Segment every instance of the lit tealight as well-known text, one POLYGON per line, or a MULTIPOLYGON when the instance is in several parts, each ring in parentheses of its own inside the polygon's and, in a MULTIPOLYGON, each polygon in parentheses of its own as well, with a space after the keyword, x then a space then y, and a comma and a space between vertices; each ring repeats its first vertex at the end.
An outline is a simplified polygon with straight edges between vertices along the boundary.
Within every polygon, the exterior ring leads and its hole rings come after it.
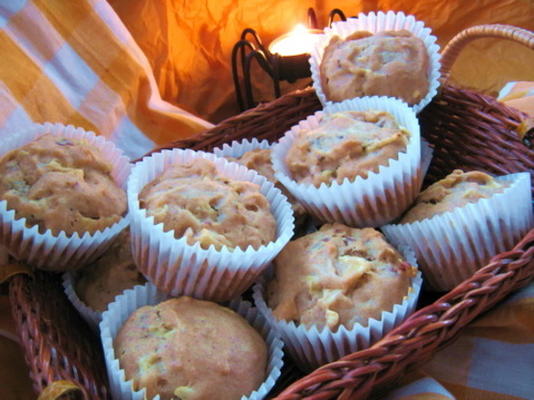
POLYGON ((281 56, 294 56, 304 54, 310 54, 316 42, 319 38, 322 31, 320 30, 315 30, 307 29, 303 24, 298 24, 292 31, 276 39, 270 44, 269 49, 271 53, 280 55, 281 56))

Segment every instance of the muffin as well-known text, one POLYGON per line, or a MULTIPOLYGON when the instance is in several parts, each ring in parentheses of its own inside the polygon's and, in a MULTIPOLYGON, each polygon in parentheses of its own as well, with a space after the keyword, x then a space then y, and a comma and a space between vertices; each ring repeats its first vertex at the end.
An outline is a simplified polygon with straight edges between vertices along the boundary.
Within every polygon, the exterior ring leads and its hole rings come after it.
POLYGON ((78 271, 75 281, 75 292, 77 296, 81 301, 92 309, 100 313, 104 311, 109 303, 113 301, 115 297, 125 290, 134 286, 143 284, 147 281, 137 268, 133 260, 131 252, 130 237, 129 230, 124 230, 103 256, 99 258, 96 262, 78 271))
POLYGON ((263 149, 254 149, 246 152, 238 157, 224 157, 230 161, 238 162, 238 163, 256 171, 261 175, 267 178, 270 182, 276 183, 277 181, 274 175, 274 171, 272 167, 271 160, 271 150, 267 148, 263 149))
POLYGON ((379 319, 382 312, 391 310, 394 304, 401 303, 411 287, 411 281, 416 273, 416 268, 405 261, 399 252, 385 241, 381 233, 371 228, 357 229, 340 224, 325 224, 316 232, 309 234, 289 243, 274 261, 274 278, 268 285, 267 302, 276 318, 310 326, 325 327, 335 331, 341 324, 349 328, 356 324, 366 325, 371 318, 379 319))
POLYGON ((259 186, 251 182, 233 179, 218 172, 213 162, 202 158, 197 158, 189 163, 173 165, 157 178, 143 188, 139 196, 141 207, 147 210, 147 216, 153 216, 156 223, 162 223, 166 231, 173 230, 175 238, 185 237, 190 245, 199 242, 202 248, 206 249, 213 245, 218 251, 224 246, 231 248, 239 247, 245 250, 249 245, 256 249, 274 240, 276 235, 276 221, 271 212, 269 201, 260 191, 259 186))
POLYGON ((335 22, 324 30, 324 34, 315 44, 311 52, 310 67, 313 86, 318 97, 323 106, 345 99, 378 95, 398 98, 411 105, 415 113, 420 112, 432 99, 437 93, 440 83, 440 51, 437 41, 430 28, 413 16, 398 12, 388 11, 387 13, 379 12, 359 13, 357 17, 335 22))
POLYGON ((26 227, 38 226, 40 234, 49 229, 56 236, 63 231, 69 236, 75 233, 82 235, 87 232, 91 234, 104 229, 120 221, 126 212, 126 193, 115 181, 112 176, 112 166, 93 145, 83 138, 76 138, 54 135, 49 133, 41 136, 21 147, 4 154, 0 161, 0 199, 7 201, 7 208, 15 210, 16 219, 26 218, 26 227))
POLYGON ((391 114, 387 112, 374 110, 365 111, 341 111, 323 115, 319 122, 317 127, 295 138, 285 158, 285 162, 290 173, 291 178, 301 184, 309 184, 319 187, 322 183, 329 185, 334 181, 340 184, 346 179, 351 181, 358 177, 367 178, 369 171, 378 172, 379 166, 388 164, 389 160, 398 158, 398 153, 406 151, 410 133, 399 125, 391 114))
MULTIPOLYGON (((306 212, 304 208, 278 180, 275 176, 274 170, 272 166, 271 155, 271 148, 255 148, 245 152, 239 156, 231 157, 233 156, 225 156, 229 161, 233 161, 245 166, 256 171, 261 175, 265 177, 277 187, 288 199, 292 207, 297 220, 304 218, 306 212)), ((219 152, 224 156, 224 150, 219 152)), ((251 142, 251 146, 255 145, 251 142)))
POLYGON ((131 219, 132 249, 135 263, 143 274, 163 292, 175 296, 187 295, 196 298, 221 302, 230 300, 243 293, 281 250, 293 235, 294 219, 290 204, 277 188, 264 177, 245 167, 209 153, 177 149, 147 156, 133 168, 128 184, 128 200, 131 219))
POLYGON ((419 103, 428 93, 429 83, 428 67, 429 63, 429 57, 424 42, 410 32, 405 30, 385 31, 375 33, 358 31, 343 39, 336 35, 331 38, 325 50, 320 66, 321 84, 327 100, 336 102, 357 97, 377 95, 389 96, 399 98, 411 105, 419 103))
POLYGON ((461 170, 455 170, 443 179, 433 184, 420 193, 417 197, 414 205, 402 218, 400 222, 402 224, 410 223, 428 218, 448 212, 471 203, 475 203, 481 199, 487 199, 497 193, 502 193, 506 188, 510 186, 510 182, 502 181, 498 181, 490 175, 480 171, 474 171, 464 172, 461 170))
POLYGON ((207 399, 238 399, 258 388, 267 376, 268 351, 265 342, 259 333, 249 325, 247 321, 232 310, 213 303, 185 297, 168 300, 153 306, 146 306, 139 308, 131 314, 118 333, 114 340, 115 353, 127 380, 133 380, 133 390, 146 387, 146 398, 151 399, 159 393, 161 400, 182 399, 194 400, 207 399))
POLYGON ((456 169, 448 176, 430 186, 419 195, 414 205, 397 224, 386 225, 381 228, 388 239, 394 244, 410 246, 415 251, 429 287, 436 291, 448 291, 470 277, 479 269, 488 263, 494 255, 509 250, 534 226, 531 202, 530 173, 519 173, 495 178, 479 171, 462 172, 456 169))
POLYGON ((324 110, 315 113, 291 128, 273 147, 272 159, 276 177, 315 218, 324 223, 338 222, 354 227, 378 227, 388 223, 402 215, 415 198, 420 189, 427 160, 423 160, 419 125, 414 111, 398 99, 381 97, 364 97, 326 105, 324 110))
POLYGON ((58 124, 31 124, 27 129, 13 132, 0 142, 0 223, 4 228, 0 230, 0 243, 6 246, 13 257, 33 267, 51 271, 72 271, 91 263, 103 253, 113 239, 128 225, 126 195, 123 189, 131 169, 129 159, 112 142, 80 128, 58 124))
POLYGON ((310 371, 326 363, 334 361, 348 354, 367 348, 405 320, 415 309, 422 282, 413 253, 409 248, 400 248, 402 254, 386 242, 379 232, 371 228, 355 229, 337 223, 323 225, 320 230, 297 239, 289 243, 275 260, 271 276, 259 280, 252 290, 255 304, 274 329, 280 333, 290 355, 301 369, 310 371))

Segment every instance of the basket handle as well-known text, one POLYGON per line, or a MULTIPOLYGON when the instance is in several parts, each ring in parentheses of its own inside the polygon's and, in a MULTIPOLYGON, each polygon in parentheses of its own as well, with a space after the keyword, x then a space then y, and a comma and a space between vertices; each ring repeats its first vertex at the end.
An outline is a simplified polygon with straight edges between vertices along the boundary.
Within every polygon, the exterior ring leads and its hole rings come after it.
POLYGON ((461 51, 467 44, 476 39, 485 38, 499 38, 514 41, 534 50, 534 33, 528 30, 510 25, 491 24, 479 25, 468 28, 459 33, 451 39, 442 52, 441 62, 442 66, 441 70, 444 83, 448 80, 452 67, 461 51))

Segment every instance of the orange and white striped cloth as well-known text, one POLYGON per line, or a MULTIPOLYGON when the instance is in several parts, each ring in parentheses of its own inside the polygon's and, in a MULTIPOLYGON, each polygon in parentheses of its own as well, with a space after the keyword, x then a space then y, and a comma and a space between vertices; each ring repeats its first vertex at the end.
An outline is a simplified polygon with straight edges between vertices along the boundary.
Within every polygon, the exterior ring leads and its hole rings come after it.
POLYGON ((117 143, 132 158, 141 156, 158 144, 164 144, 177 139, 191 136, 211 127, 211 124, 161 99, 149 62, 108 3, 103 0, 1 0, 0 5, 0 136, 8 135, 15 130, 22 129, 33 121, 40 122, 50 121, 79 126, 105 136, 117 143))
POLYGON ((384 400, 447 400, 451 399, 466 400, 505 400, 534 399, 534 282, 513 295, 491 311, 467 326, 456 341, 435 355, 432 360, 417 371, 404 379, 405 385, 389 394, 384 400))
POLYGON ((499 93, 498 100, 529 115, 534 119, 534 82, 526 81, 520 81, 518 82, 509 82, 503 87, 499 93))

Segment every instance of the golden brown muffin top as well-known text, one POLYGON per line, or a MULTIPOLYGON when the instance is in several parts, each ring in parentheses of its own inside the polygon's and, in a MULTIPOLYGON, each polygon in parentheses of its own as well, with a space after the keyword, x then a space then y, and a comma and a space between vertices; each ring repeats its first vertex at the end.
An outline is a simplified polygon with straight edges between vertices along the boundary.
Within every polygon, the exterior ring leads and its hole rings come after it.
POLYGON ((129 229, 125 229, 120 234, 107 251, 94 263, 85 267, 77 272, 77 278, 75 284, 75 291, 81 301, 94 310, 102 312, 106 310, 108 304, 114 300, 116 296, 120 294, 125 290, 139 284, 143 284, 147 281, 138 269, 133 260, 130 244, 130 236, 129 229))
POLYGON ((237 157, 224 157, 233 162, 238 162, 238 163, 256 171, 261 175, 267 178, 270 182, 274 183, 278 182, 274 174, 274 170, 272 166, 271 159, 271 149, 268 148, 264 149, 255 149, 245 152, 241 156, 237 157))
POLYGON ((381 111, 346 111, 322 115, 318 127, 297 135, 286 156, 285 161, 292 179, 300 183, 312 184, 318 188, 323 182, 328 185, 335 181, 340 184, 344 179, 353 180, 359 176, 365 179, 370 171, 378 172, 379 166, 388 164, 390 159, 397 159, 398 153, 406 150, 410 135, 408 131, 400 127, 391 114, 381 111))
POLYGON ((385 31, 374 34, 367 32, 356 32, 345 39, 335 35, 326 47, 320 67, 321 79, 321 86, 327 99, 331 101, 340 101, 361 96, 380 95, 396 97, 402 99, 411 105, 419 103, 428 92, 428 72, 429 56, 423 41, 406 30, 398 31, 385 31))
POLYGON ((135 389, 146 388, 149 399, 158 394, 162 400, 180 399, 185 400, 217 399, 224 400, 236 400, 258 388, 266 377, 268 351, 263 338, 240 315, 229 309, 210 302, 193 299, 189 297, 181 297, 176 299, 171 299, 154 306, 144 306, 132 313, 119 332, 114 342, 115 352, 128 380, 133 379, 135 389))
POLYGON ((68 235, 77 232, 81 235, 86 232, 93 233, 112 225, 120 220, 125 213, 127 208, 125 191, 116 184, 111 174, 112 166, 102 156, 94 146, 84 139, 73 139, 49 134, 45 134, 25 145, 7 153, 0 159, 0 199, 6 200, 9 209, 14 209, 17 218, 26 218, 26 227, 37 225, 42 234, 49 228, 55 236, 61 231, 65 231, 68 235))
POLYGON ((141 207, 147 210, 147 214, 154 217, 156 223, 163 223, 165 231, 173 230, 176 238, 186 237, 189 244, 199 242, 202 248, 206 249, 213 244, 218 251, 224 246, 231 248, 239 247, 244 250, 250 245, 256 249, 274 240, 276 236, 276 221, 270 210, 270 204, 266 197, 261 193, 258 185, 252 182, 235 180, 218 172, 214 163, 202 158, 197 158, 186 164, 176 164, 168 168, 165 172, 143 188, 139 196, 141 207))
POLYGON ((416 199, 413 207, 405 214, 399 223, 410 223, 432 217, 455 209, 477 201, 484 198, 488 198, 497 193, 503 192, 510 183, 497 181, 492 177, 484 172, 476 171, 464 172, 461 170, 455 170, 443 179, 433 184, 419 194, 416 199))
POLYGON ((239 157, 225 157, 230 161, 237 162, 245 166, 258 172, 259 174, 264 176, 278 188, 288 199, 292 206, 294 212, 297 217, 304 216, 306 212, 304 208, 278 180, 275 176, 275 173, 272 165, 271 156, 271 149, 255 149, 246 152, 239 157))
POLYGON ((403 259, 399 252, 386 242, 382 234, 371 228, 357 229, 337 223, 323 225, 320 230, 290 242, 275 259, 275 278, 268 284, 267 296, 269 305, 278 319, 292 321, 309 326, 326 327, 335 330, 342 325, 350 329, 356 323, 366 325, 370 317, 379 319, 382 311, 391 311, 394 305, 401 302, 408 293, 411 283, 411 279, 416 273, 416 269, 403 259))

